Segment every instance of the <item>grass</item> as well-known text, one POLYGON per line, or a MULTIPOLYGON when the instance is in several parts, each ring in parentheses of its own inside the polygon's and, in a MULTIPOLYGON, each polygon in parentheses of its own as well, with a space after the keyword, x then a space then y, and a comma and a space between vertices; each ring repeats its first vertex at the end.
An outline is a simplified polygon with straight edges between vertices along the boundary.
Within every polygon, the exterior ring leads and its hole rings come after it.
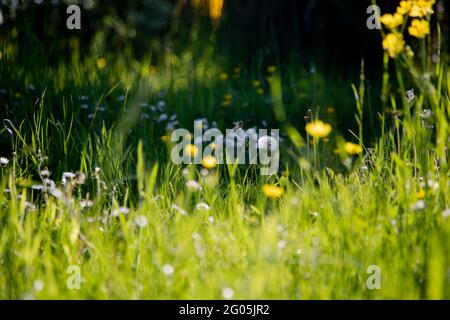
POLYGON ((450 74, 445 61, 435 65, 430 79, 423 79, 407 58, 396 60, 398 70, 390 75, 386 55, 382 98, 374 99, 362 76, 361 83, 339 85, 328 80, 321 70, 312 71, 293 61, 271 74, 266 68, 221 68, 214 56, 187 51, 178 55, 169 53, 157 67, 123 54, 100 55, 95 52, 82 58, 76 52, 70 60, 51 65, 42 56, 24 57, 13 38, 1 42, 0 78, 2 118, 7 119, 1 132, 1 155, 10 161, 2 166, 0 185, 0 298, 5 299, 222 299, 231 296, 238 299, 450 299, 450 173, 448 163, 450 100, 450 74), (281 169, 277 176, 261 177, 254 166, 218 167, 205 174, 200 165, 178 166, 172 164, 168 156, 170 145, 160 139, 167 134, 167 123, 192 130, 193 120, 201 117, 216 122, 220 129, 231 128, 233 121, 244 120, 246 126, 282 128, 281 169), (304 133, 305 117, 320 118, 333 126, 332 134, 316 143, 304 133), (285 194, 279 199, 266 198, 261 188, 266 183, 281 186, 285 194), (381 289, 369 290, 371 266, 378 266, 381 276, 381 289), (360 155, 349 155, 341 148, 346 139, 364 147, 360 155), (415 87, 415 99, 411 104, 402 96, 408 87, 415 87), (64 172, 80 172, 64 186, 61 181, 64 172), (203 190, 188 190, 187 180, 198 180, 203 190), (77 286, 76 266, 82 274, 78 289, 69 289, 77 286), (177 123, 163 117, 177 115, 177 123))

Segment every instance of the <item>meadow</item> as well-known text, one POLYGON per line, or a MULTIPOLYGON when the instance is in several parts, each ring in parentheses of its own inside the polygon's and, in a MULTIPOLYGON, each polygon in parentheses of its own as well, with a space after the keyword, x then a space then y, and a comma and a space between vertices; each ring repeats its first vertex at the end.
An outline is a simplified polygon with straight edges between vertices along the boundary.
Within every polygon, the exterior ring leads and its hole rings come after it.
POLYGON ((70 40, 70 58, 51 62, 46 51, 21 51, 20 30, 15 29, 0 38, 0 144, 0 299, 450 299, 450 72, 447 54, 435 47, 448 46, 448 39, 433 17, 434 1, 401 1, 396 15, 382 16, 379 44, 384 50, 382 68, 377 72, 380 82, 368 87, 364 61, 355 61, 360 73, 330 77, 329 71, 311 62, 307 65, 293 58, 288 61, 261 59, 249 65, 223 57, 211 44, 196 44, 177 52, 167 50, 156 66, 150 53, 137 59, 130 51, 119 52, 90 49, 88 54, 75 38, 70 40), (280 129, 280 168, 274 176, 259 175, 259 165, 203 163, 177 166, 170 160, 170 133, 178 127, 193 131, 194 120, 201 121, 204 128, 230 129, 240 120, 245 128, 280 129), (420 17, 412 15, 407 4, 420 6, 420 17))

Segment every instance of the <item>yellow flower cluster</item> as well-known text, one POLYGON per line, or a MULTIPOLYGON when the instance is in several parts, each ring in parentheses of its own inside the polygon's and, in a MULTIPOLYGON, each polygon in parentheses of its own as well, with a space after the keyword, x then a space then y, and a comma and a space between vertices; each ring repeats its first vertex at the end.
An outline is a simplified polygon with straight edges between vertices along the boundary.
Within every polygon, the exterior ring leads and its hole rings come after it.
POLYGON ((403 36, 397 28, 404 25, 406 20, 405 15, 413 18, 412 22, 408 29, 408 33, 412 36, 418 38, 425 38, 430 32, 430 28, 429 21, 430 15, 434 13, 433 6, 437 0, 402 0, 397 8, 396 12, 393 14, 384 14, 380 19, 381 23, 388 29, 392 30, 392 32, 387 34, 383 40, 383 49, 386 50, 391 58, 397 57, 403 50, 406 42, 403 40, 403 36))

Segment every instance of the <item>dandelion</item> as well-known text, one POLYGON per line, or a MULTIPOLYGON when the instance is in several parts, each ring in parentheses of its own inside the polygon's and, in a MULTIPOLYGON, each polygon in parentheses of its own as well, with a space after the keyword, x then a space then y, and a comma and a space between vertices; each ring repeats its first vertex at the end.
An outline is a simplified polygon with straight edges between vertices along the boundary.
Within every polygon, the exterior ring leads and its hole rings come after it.
POLYGON ((212 169, 216 167, 217 165, 217 159, 214 157, 210 155, 205 157, 202 160, 202 165, 207 169, 212 169))
POLYGON ((202 202, 199 203, 195 205, 195 210, 200 211, 208 211, 210 210, 210 206, 206 203, 202 202))
POLYGON ((135 219, 136 225, 141 228, 143 228, 147 226, 148 225, 148 221, 146 217, 142 215, 135 217, 135 219))
POLYGON ((403 39, 403 35, 399 33, 390 33, 383 39, 382 43, 383 49, 388 51, 389 56, 392 58, 396 58, 403 50, 405 45, 405 41, 403 39))
POLYGON ((346 142, 344 145, 344 149, 348 154, 355 155, 360 153, 364 150, 363 149, 360 145, 349 142, 346 142))
POLYGON ((315 121, 308 123, 305 128, 307 133, 311 136, 315 138, 323 138, 327 137, 330 133, 332 129, 331 125, 330 125, 319 120, 315 120, 315 121))
POLYGON ((191 157, 196 157, 199 151, 197 146, 196 146, 192 144, 187 144, 185 148, 185 153, 191 157))
POLYGON ((228 299, 232 299, 234 295, 234 291, 230 288, 227 287, 222 290, 222 294, 223 298, 228 299))
POLYGON ((186 182, 186 187, 191 191, 195 191, 202 190, 202 188, 198 182, 194 180, 190 180, 186 182))
POLYGON ((6 166, 9 162, 9 161, 8 159, 4 157, 0 157, 0 163, 2 166, 6 166))
POLYGON ((101 58, 97 60, 97 67, 100 69, 104 69, 106 66, 106 60, 103 58, 101 58))
POLYGON ((165 274, 167 276, 171 276, 174 272, 174 267, 169 264, 165 264, 164 266, 163 264, 162 270, 163 274, 165 274))
POLYGON ((381 16, 380 21, 389 29, 393 29, 403 24, 403 16, 400 14, 397 13, 393 14, 383 14, 385 15, 381 16))
POLYGON ((273 185, 266 184, 262 186, 262 190, 265 196, 269 198, 276 199, 282 197, 284 193, 284 190, 280 187, 273 185))
POLYGON ((408 29, 409 34, 417 38, 423 38, 430 33, 430 26, 428 20, 423 20, 415 19, 411 22, 411 26, 408 29))

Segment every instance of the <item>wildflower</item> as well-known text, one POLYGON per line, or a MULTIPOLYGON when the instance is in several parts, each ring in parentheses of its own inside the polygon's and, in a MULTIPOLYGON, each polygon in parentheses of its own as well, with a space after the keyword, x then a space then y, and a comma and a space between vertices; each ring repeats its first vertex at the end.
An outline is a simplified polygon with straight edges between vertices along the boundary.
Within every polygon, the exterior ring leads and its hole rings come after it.
POLYGON ((271 73, 275 73, 276 71, 276 66, 272 65, 273 66, 269 66, 267 69, 268 72, 271 73))
POLYGON ((51 174, 52 173, 48 170, 42 170, 40 173, 40 174, 42 177, 46 177, 48 178, 51 174))
POLYGON ((266 184, 262 186, 262 190, 263 192, 266 197, 274 199, 282 197, 284 193, 284 190, 280 187, 273 185, 266 184))
POLYGON ((332 129, 330 125, 323 122, 319 120, 315 120, 315 121, 308 123, 305 128, 307 133, 311 136, 315 138, 324 138, 329 135, 332 129))
POLYGON ((169 142, 170 140, 170 136, 169 135, 165 135, 160 137, 161 141, 165 142, 169 142))
POLYGON ((202 188, 198 182, 194 180, 190 180, 186 182, 186 186, 189 190, 193 191, 202 190, 202 188))
POLYGON ((44 282, 42 280, 38 279, 34 281, 33 286, 35 291, 42 291, 44 287, 44 282))
POLYGON ((192 144, 188 144, 190 145, 186 145, 185 150, 186 154, 187 154, 192 157, 195 157, 198 153, 199 152, 198 147, 192 144))
POLYGON ((222 14, 223 2, 223 0, 210 0, 209 5, 209 13, 211 20, 216 21, 220 19, 222 14))
POLYGON ((239 74, 241 70, 240 69, 239 67, 235 67, 233 70, 233 73, 237 75, 238 74, 239 74))
POLYGON ((168 119, 168 115, 164 113, 160 115, 157 120, 158 123, 165 121, 169 120, 168 119))
POLYGON ((233 97, 232 94, 225 94, 224 96, 224 100, 227 101, 231 101, 233 97))
POLYGON ((404 48, 405 42, 403 39, 403 35, 399 33, 389 33, 383 40, 382 45, 384 50, 387 50, 390 57, 393 58, 397 57, 403 50, 404 48))
POLYGON ((446 209, 442 212, 442 216, 445 220, 446 219, 450 217, 450 209, 448 208, 446 209))
POLYGON ((419 200, 414 204, 413 209, 415 211, 419 211, 425 209, 425 202, 423 200, 419 200))
POLYGON ((397 13, 393 14, 383 14, 385 15, 381 16, 380 21, 389 29, 393 29, 403 24, 403 16, 400 14, 397 13))
POLYGON ((435 2, 434 0, 429 1, 425 0, 419 0, 411 4, 411 7, 409 11, 409 16, 415 18, 417 18, 424 17, 433 13, 434 13, 433 9, 432 8, 435 2))
MULTIPOLYGON (((85 174, 81 172, 77 172, 76 175, 75 180, 76 184, 80 185, 84 184, 86 180, 86 176, 85 174)), ((97 167, 95 168, 96 174, 98 174, 97 169, 99 170, 99 168, 97 167)))
POLYGON ((222 291, 222 296, 226 299, 232 299, 234 295, 234 291, 230 288, 224 288, 222 291))
POLYGON ((167 276, 171 276, 174 272, 174 267, 169 264, 165 264, 162 268, 162 272, 167 276))
POLYGON ((278 141, 274 138, 270 136, 263 136, 259 138, 257 144, 257 148, 260 150, 269 150, 272 152, 273 152, 278 149, 278 141))
POLYGON ((228 74, 223 72, 221 74, 220 72, 219 78, 220 80, 225 81, 228 79, 228 74))
POLYGON ((4 166, 6 166, 9 162, 9 160, 8 159, 4 157, 0 157, 0 164, 4 166))
POLYGON ((209 156, 204 157, 202 160, 202 165, 207 169, 212 169, 216 167, 217 165, 217 161, 215 157, 209 155, 209 156))
POLYGON ((280 240, 282 241, 279 241, 278 245, 278 249, 281 250, 285 248, 287 244, 288 243, 284 240, 280 240))
POLYGON ((355 155, 361 153, 363 150, 361 146, 360 145, 349 142, 346 142, 344 145, 344 149, 348 154, 355 155))
POLYGON ((425 197, 425 191, 422 189, 421 189, 416 193, 416 197, 419 199, 424 199, 425 197))
POLYGON ((103 58, 101 58, 97 60, 97 67, 100 69, 104 69, 106 65, 106 60, 103 58))
POLYGON ((146 217, 142 215, 135 217, 135 219, 136 225, 141 228, 143 228, 147 226, 148 225, 148 221, 146 217))
POLYGON ((187 215, 187 212, 183 209, 177 205, 175 204, 173 204, 172 207, 172 209, 178 212, 182 215, 184 216, 187 215))
POLYGON ((406 91, 406 98, 408 103, 411 103, 415 98, 414 89, 411 89, 406 91))
POLYGON ((425 20, 414 19, 411 23, 411 25, 408 29, 409 34, 417 38, 423 38, 430 33, 430 29, 429 22, 425 20))
POLYGON ((90 200, 86 200, 82 199, 80 202, 81 209, 82 208, 92 207, 94 203, 92 203, 94 202, 90 200))
POLYGON ((264 90, 262 88, 258 88, 257 91, 258 94, 260 95, 264 95, 264 90))
POLYGON ((195 210, 200 211, 206 211, 210 210, 210 206, 206 203, 202 202, 199 203, 195 205, 195 210))
POLYGON ((408 0, 404 1, 401 1, 398 7, 397 8, 397 13, 403 15, 408 14, 411 8, 412 4, 412 2, 408 0))
POLYGON ((130 209, 126 207, 121 207, 118 209, 114 209, 112 212, 112 216, 117 217, 121 214, 123 215, 127 215, 130 211, 130 209))

